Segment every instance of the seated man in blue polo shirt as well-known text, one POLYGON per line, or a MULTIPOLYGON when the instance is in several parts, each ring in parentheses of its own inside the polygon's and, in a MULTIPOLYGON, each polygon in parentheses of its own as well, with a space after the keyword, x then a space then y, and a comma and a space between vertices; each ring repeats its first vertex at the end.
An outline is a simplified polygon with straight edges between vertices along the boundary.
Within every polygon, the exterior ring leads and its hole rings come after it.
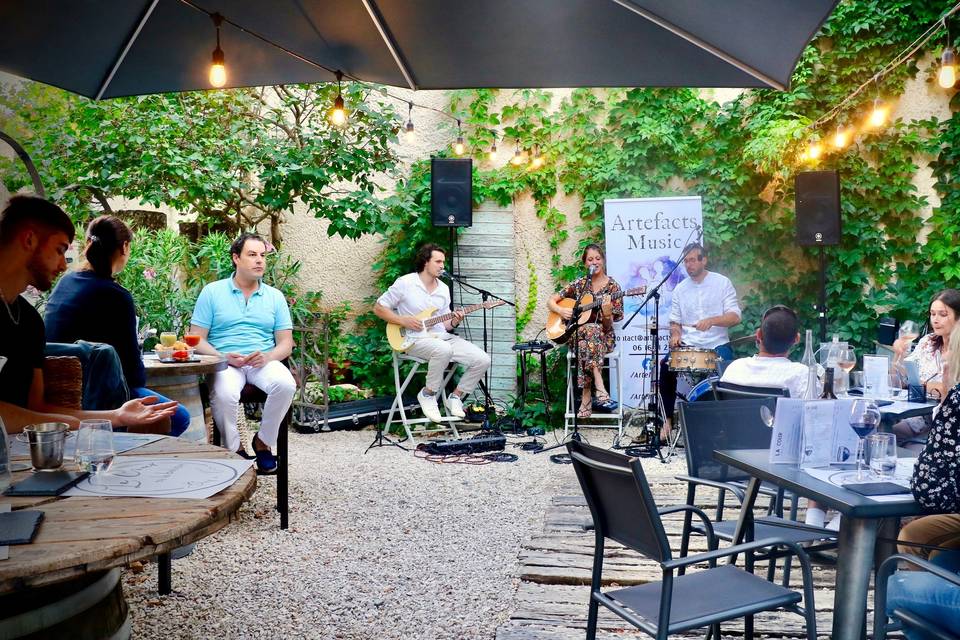
POLYGON ((211 375, 211 409, 225 448, 243 454, 237 426, 239 397, 245 384, 250 383, 264 391, 268 397, 263 409, 261 426, 251 443, 260 473, 274 473, 278 465, 271 451, 276 444, 281 422, 292 402, 296 387, 293 376, 282 362, 293 350, 292 323, 288 306, 281 292, 261 282, 266 264, 266 242, 256 234, 244 233, 231 244, 231 257, 235 267, 234 276, 205 285, 198 298, 191 321, 191 333, 202 336, 196 351, 204 354, 225 356, 229 365, 226 369, 211 375))

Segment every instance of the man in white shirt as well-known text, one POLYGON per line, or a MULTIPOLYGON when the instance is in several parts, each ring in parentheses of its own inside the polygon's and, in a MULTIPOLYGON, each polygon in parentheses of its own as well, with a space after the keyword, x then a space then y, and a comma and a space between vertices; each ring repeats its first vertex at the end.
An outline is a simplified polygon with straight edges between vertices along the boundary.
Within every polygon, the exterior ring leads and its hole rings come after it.
POLYGON ((731 363, 724 372, 721 381, 751 387, 770 387, 788 389, 791 398, 803 398, 806 393, 808 377, 807 367, 801 363, 789 361, 788 355, 792 347, 799 342, 800 337, 796 313, 786 306, 778 305, 767 310, 764 314, 756 336, 759 353, 751 357, 738 359, 731 363))
MULTIPOLYGON (((670 316, 670 348, 675 349, 684 346, 695 348, 716 350, 718 356, 726 360, 733 360, 733 353, 729 343, 728 328, 739 324, 741 316, 736 291, 729 279, 722 275, 707 270, 707 254, 701 244, 693 243, 685 246, 683 262, 688 277, 679 283, 673 291, 670 316)), ((660 365, 659 391, 665 414, 665 421, 661 434, 662 440, 667 437, 671 428, 676 398, 676 373, 669 369, 669 353, 660 365)))
POLYGON ((457 387, 446 399, 445 405, 451 416, 465 418, 462 399, 472 391, 491 364, 490 356, 477 346, 449 332, 459 325, 464 317, 461 310, 454 311, 452 319, 425 329, 422 321, 414 317, 426 309, 436 309, 434 315, 447 313, 451 298, 447 285, 438 279, 444 268, 445 251, 437 244, 426 244, 418 250, 415 262, 416 272, 401 276, 377 301, 373 312, 386 322, 401 325, 406 329, 406 338, 415 340, 407 350, 407 354, 427 360, 426 384, 416 396, 425 416, 436 423, 442 421, 436 397, 443 382, 444 371, 451 361, 464 365, 466 369, 459 381, 457 387))

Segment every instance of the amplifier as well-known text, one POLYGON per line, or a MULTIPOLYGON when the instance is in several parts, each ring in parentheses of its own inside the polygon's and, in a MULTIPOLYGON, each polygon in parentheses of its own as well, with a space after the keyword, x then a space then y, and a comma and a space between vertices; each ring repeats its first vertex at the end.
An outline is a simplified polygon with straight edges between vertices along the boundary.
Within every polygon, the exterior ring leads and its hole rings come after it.
POLYGON ((466 439, 434 441, 420 444, 418 448, 432 455, 457 455, 479 453, 491 451, 501 451, 505 449, 506 438, 503 434, 481 435, 466 439))

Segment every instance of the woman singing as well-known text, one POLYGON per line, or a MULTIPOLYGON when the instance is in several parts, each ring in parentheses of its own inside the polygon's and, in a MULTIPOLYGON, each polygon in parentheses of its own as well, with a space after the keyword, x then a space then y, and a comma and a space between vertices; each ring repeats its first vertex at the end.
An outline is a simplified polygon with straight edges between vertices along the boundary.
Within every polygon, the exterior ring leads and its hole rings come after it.
POLYGON ((611 400, 602 379, 602 367, 605 354, 612 352, 615 347, 614 321, 623 320, 622 297, 610 302, 609 295, 622 291, 620 285, 605 272, 605 254, 598 244, 589 244, 584 250, 580 260, 592 274, 579 278, 551 297, 547 307, 567 321, 572 317, 572 310, 558 305, 559 301, 564 298, 579 299, 585 293, 591 294, 595 300, 607 297, 594 321, 589 322, 579 328, 577 334, 577 385, 582 388, 581 404, 577 414, 578 418, 590 417, 592 413, 592 389, 596 389, 596 403, 610 407, 611 400))

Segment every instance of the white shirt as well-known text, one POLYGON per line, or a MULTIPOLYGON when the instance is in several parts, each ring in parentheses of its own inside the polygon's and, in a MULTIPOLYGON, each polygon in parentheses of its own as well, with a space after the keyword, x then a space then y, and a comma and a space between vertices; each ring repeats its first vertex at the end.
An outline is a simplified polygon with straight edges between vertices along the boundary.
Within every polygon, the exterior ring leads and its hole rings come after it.
MULTIPOLYGON (((719 316, 731 311, 741 317, 741 311, 738 304, 736 291, 729 279, 720 274, 708 271, 702 282, 698 283, 688 277, 678 284, 672 294, 670 322, 684 325, 688 324, 693 325, 699 321, 709 317, 719 316)), ((692 327, 682 326, 681 341, 685 344, 700 348, 715 348, 730 341, 727 327, 714 326, 706 331, 699 331, 692 327)))
MULTIPOLYGON (((410 273, 398 278, 389 289, 378 298, 377 303, 393 311, 402 316, 415 316, 427 309, 432 309, 431 317, 439 311, 442 315, 448 312, 451 298, 447 285, 440 280, 436 281, 437 285, 433 292, 428 292, 418 273, 410 273)), ((449 335, 442 323, 437 322, 426 331, 407 331, 405 335, 409 338, 427 337, 430 333, 445 337, 449 335)))
POLYGON ((721 381, 751 387, 771 387, 788 389, 791 398, 803 398, 806 392, 808 371, 806 366, 801 363, 794 362, 783 356, 772 356, 762 357, 758 355, 750 357, 737 359, 729 364, 721 377, 721 381))

